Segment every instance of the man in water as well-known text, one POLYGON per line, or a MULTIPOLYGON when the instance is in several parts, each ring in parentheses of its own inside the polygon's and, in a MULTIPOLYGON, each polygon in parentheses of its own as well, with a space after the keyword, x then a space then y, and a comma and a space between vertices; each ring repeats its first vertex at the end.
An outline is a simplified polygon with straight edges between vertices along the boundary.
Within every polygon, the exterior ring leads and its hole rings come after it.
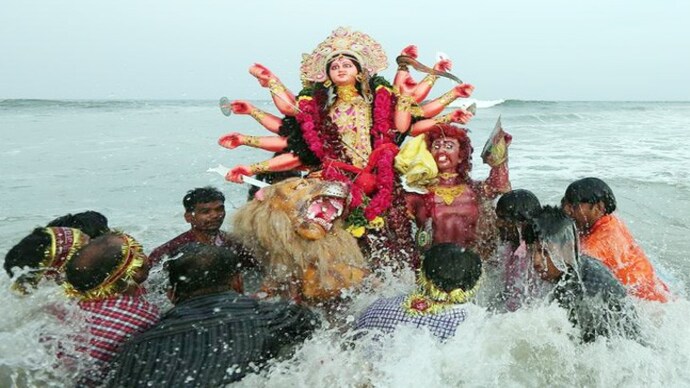
POLYGON ((466 319, 467 311, 462 305, 472 298, 479 287, 479 280, 482 274, 482 262, 477 254, 452 243, 441 243, 433 246, 425 252, 417 281, 418 287, 417 292, 388 299, 380 299, 367 308, 357 321, 356 329, 377 330, 388 334, 401 325, 428 328, 432 334, 443 340, 453 336, 458 325, 466 319))
POLYGON ((182 203, 185 209, 184 220, 191 225, 190 230, 181 234, 153 250, 149 257, 152 263, 156 265, 164 256, 173 257, 179 254, 180 248, 186 244, 195 243, 218 246, 226 246, 229 242, 228 236, 220 230, 226 214, 224 204, 225 198, 222 192, 212 187, 204 187, 191 190, 184 196, 182 203))
POLYGON ((238 256, 227 249, 199 244, 191 244, 184 247, 180 257, 167 262, 171 287, 168 295, 175 307, 163 316, 159 324, 127 343, 113 362, 113 371, 109 377, 108 386, 114 387, 131 386, 175 386, 196 387, 219 386, 240 380, 248 373, 256 371, 268 360, 300 343, 312 333, 318 323, 318 317, 305 307, 284 302, 267 303, 242 295, 243 287, 238 256))
POLYGON ((670 295, 668 286, 658 278, 650 261, 623 222, 612 213, 616 210, 616 199, 610 187, 599 178, 589 177, 574 182, 569 185, 562 200, 562 206, 565 213, 575 221, 581 240, 581 248, 583 252, 599 260, 610 269, 619 281, 624 284, 630 294, 643 299, 662 302, 666 302, 670 295))
POLYGON ((75 252, 89 242, 89 236, 78 229, 63 227, 49 227, 45 228, 36 228, 8 251, 5 257, 4 268, 10 277, 16 277, 12 289, 23 294, 29 293, 44 278, 61 285, 64 278, 64 269, 65 265, 75 252), (22 274, 17 268, 26 272, 22 274))
POLYGON ((551 294, 561 307, 567 310, 569 319, 580 330, 582 342, 592 342, 599 336, 609 336, 616 335, 637 340, 639 332, 636 313, 621 283, 615 279, 609 270, 598 261, 588 256, 579 254, 577 234, 574 223, 558 208, 547 206, 541 210, 539 215, 526 224, 523 230, 523 236, 527 244, 529 253, 532 258, 534 268, 542 279, 556 285, 551 294))
POLYGON ((503 245, 503 278, 504 282, 503 297, 507 311, 515 311, 530 299, 539 296, 539 280, 531 265, 530 259, 527 255, 527 249, 524 241, 521 236, 521 230, 525 224, 541 211, 541 206, 537 197, 530 191, 522 189, 515 189, 501 196, 497 203, 495 211, 497 218, 496 225, 499 231, 499 235, 503 245))
POLYGON ((74 214, 69 213, 63 216, 57 218, 48 223, 45 227, 66 227, 79 229, 93 239, 98 237, 110 231, 108 224, 108 219, 101 213, 94 211, 86 211, 74 214))
POLYGON ((158 309, 143 299, 143 290, 140 285, 148 276, 149 269, 148 260, 139 243, 129 235, 110 233, 95 239, 75 254, 65 267, 66 281, 64 286, 68 295, 79 299, 79 306, 84 313, 89 333, 86 349, 87 372, 82 375, 78 385, 94 386, 101 383, 108 364, 122 343, 132 335, 144 331, 156 323, 159 317, 158 309))

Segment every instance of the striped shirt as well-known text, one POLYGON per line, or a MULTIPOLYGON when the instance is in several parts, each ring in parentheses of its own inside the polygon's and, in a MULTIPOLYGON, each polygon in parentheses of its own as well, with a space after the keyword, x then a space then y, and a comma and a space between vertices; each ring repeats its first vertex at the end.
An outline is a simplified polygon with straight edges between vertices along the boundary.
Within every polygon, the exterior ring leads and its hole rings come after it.
POLYGON ((87 380, 99 381, 106 365, 115 355, 122 344, 133 335, 145 331, 158 322, 159 314, 157 307, 147 302, 139 296, 117 295, 106 299, 80 302, 79 306, 86 314, 86 318, 89 331, 89 342, 85 350, 89 355, 94 366, 92 370, 83 377, 87 380))
POLYGON ((312 332, 317 324, 317 316, 304 307, 283 302, 273 303, 261 302, 228 290, 227 292, 190 298, 180 303, 162 317, 161 322, 150 330, 136 337, 122 348, 122 352, 114 359, 108 382, 109 387, 158 386, 213 387, 240 380, 244 375, 258 370, 266 360, 277 355, 288 346, 300 343, 312 332))
POLYGON ((417 328, 422 327, 428 328, 433 335, 443 340, 444 339, 454 336, 458 325, 464 321, 467 315, 466 310, 459 305, 450 307, 435 314, 429 314, 418 316, 412 315, 407 312, 403 306, 403 303, 408 295, 402 295, 397 297, 386 299, 379 299, 366 309, 363 314, 359 317, 356 326, 357 329, 377 330, 387 333, 393 332, 398 326, 405 325, 409 325, 417 328))

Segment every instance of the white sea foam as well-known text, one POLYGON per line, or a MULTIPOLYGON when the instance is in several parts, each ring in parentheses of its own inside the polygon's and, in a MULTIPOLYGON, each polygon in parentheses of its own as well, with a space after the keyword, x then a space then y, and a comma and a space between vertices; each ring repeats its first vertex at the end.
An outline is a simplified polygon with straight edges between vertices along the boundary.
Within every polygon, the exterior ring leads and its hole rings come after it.
POLYGON ((467 99, 459 99, 454 101, 449 104, 449 107, 454 108, 464 108, 474 103, 475 103, 478 109, 482 109, 489 108, 499 105, 506 101, 502 99, 494 100, 478 100, 471 98, 467 99))

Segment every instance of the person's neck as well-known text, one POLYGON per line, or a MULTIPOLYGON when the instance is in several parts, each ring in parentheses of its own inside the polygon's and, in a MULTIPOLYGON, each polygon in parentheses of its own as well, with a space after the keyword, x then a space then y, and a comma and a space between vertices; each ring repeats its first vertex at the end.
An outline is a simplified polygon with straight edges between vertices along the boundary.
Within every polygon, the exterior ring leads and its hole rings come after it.
POLYGON ((142 293, 141 285, 139 284, 131 284, 127 289, 122 292, 122 295, 131 296, 133 296, 132 297, 141 295, 142 293))
POLYGON ((220 230, 212 230, 208 231, 206 230, 192 229, 191 231, 197 241, 204 244, 212 244, 217 237, 220 233, 220 230))
POLYGON ((220 294, 232 291, 237 293, 242 294, 230 286, 228 285, 222 285, 220 286, 215 286, 207 287, 182 295, 178 299, 175 304, 181 303, 190 299, 203 296, 207 296, 216 294, 220 294))

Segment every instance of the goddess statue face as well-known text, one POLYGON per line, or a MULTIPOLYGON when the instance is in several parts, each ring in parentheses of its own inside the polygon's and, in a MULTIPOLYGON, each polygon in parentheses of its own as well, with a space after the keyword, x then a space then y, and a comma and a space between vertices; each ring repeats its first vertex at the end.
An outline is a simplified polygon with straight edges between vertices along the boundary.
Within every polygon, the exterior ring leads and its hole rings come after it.
POLYGON ((332 82, 337 86, 354 85, 356 82, 356 77, 359 72, 358 67, 352 59, 342 56, 340 56, 331 62, 328 66, 328 75, 332 82))

